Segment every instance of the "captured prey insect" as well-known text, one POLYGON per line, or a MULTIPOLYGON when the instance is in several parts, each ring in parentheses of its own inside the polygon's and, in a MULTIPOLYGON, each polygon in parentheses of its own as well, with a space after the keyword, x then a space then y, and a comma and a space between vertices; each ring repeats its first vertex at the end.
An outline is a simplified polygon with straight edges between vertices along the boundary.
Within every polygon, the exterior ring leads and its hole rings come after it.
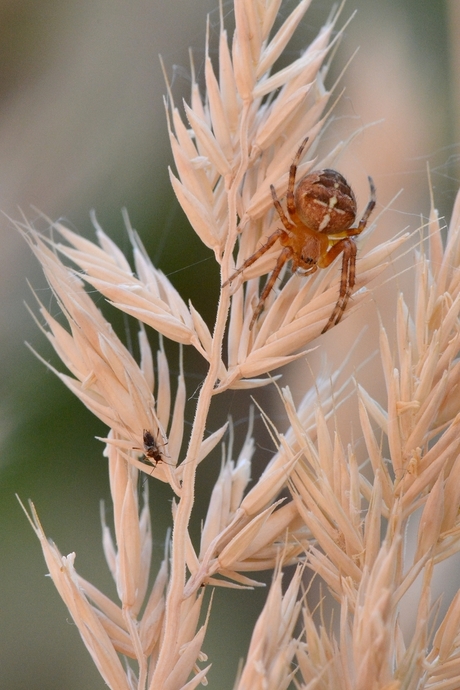
POLYGON ((162 435, 161 436, 165 443, 159 443, 154 434, 149 429, 143 429, 143 447, 133 447, 134 450, 142 451, 143 455, 135 466, 145 473, 152 476, 155 470, 159 464, 167 465, 173 469, 164 474, 165 470, 158 475, 162 481, 168 481, 176 493, 179 494, 181 490, 182 480, 179 476, 176 476, 176 470, 180 470, 176 463, 165 460, 165 455, 161 449, 168 445, 168 441, 159 429, 157 433, 162 435), (139 467, 139 464, 146 466, 145 469, 139 467), (152 468, 150 471, 146 468, 152 468))
POLYGON ((356 226, 352 227, 356 219, 357 205, 355 196, 349 184, 339 172, 329 169, 312 172, 301 178, 296 187, 297 168, 308 140, 308 136, 300 146, 290 167, 286 201, 288 216, 284 212, 273 185, 270 185, 273 202, 284 228, 279 228, 269 236, 265 244, 256 251, 223 283, 223 287, 230 283, 240 274, 273 246, 278 239, 283 248, 278 257, 276 265, 261 294, 248 329, 252 329, 285 263, 292 260, 292 270, 312 274, 319 268, 327 268, 341 253, 343 253, 339 297, 332 313, 322 332, 339 323, 345 310, 355 284, 357 247, 353 237, 362 233, 376 204, 375 187, 372 178, 368 177, 370 188, 370 198, 362 217, 356 226))
POLYGON ((134 447, 134 450, 142 450, 144 454, 141 460, 142 463, 152 466, 154 470, 159 463, 171 464, 164 461, 164 456, 160 449, 162 447, 166 446, 168 443, 159 444, 149 429, 143 429, 143 447, 134 447))
MULTIPOLYGON (((160 453, 160 448, 151 432, 145 428, 143 431, 143 439, 144 461, 145 463, 153 466, 153 469, 155 469, 158 463, 163 462, 163 456, 161 452, 160 453)), ((164 446, 165 444, 161 444, 164 446)))

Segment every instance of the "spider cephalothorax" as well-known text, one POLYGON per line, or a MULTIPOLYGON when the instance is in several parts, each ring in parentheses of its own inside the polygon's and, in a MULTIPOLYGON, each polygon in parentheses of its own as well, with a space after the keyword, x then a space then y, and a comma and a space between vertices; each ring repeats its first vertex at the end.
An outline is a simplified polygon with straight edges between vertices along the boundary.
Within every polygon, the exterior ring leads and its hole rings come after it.
POLYGON ((290 168, 286 202, 288 217, 283 210, 272 184, 271 189, 273 202, 284 228, 277 229, 259 249, 247 259, 230 277, 222 286, 226 285, 253 263, 279 240, 283 248, 278 258, 276 265, 261 294, 250 324, 251 329, 262 310, 265 302, 282 268, 287 261, 291 260, 293 270, 300 270, 307 274, 315 272, 319 268, 327 268, 336 257, 343 253, 339 298, 331 315, 321 333, 325 332, 332 326, 339 322, 343 314, 355 283, 355 271, 357 247, 352 238, 363 231, 376 202, 374 183, 369 176, 370 199, 361 219, 355 227, 351 227, 356 219, 357 206, 354 194, 344 177, 338 171, 327 169, 313 172, 304 176, 295 187, 297 168, 308 138, 301 143, 290 168))

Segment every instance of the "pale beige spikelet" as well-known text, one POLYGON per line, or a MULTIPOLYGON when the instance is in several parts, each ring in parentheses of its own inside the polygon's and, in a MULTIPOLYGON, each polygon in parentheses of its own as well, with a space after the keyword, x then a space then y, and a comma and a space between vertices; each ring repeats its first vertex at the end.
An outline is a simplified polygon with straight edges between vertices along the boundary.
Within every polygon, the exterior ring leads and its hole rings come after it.
MULTIPOLYGON (((220 476, 213 490, 202 534, 200 554, 187 562, 193 575, 186 589, 187 593, 193 591, 202 581, 228 586, 228 579, 246 585, 256 583, 241 576, 241 572, 274 568, 277 563, 291 564, 311 543, 313 534, 302 514, 303 506, 299 508, 295 502, 284 503, 275 501, 281 491, 291 481, 295 484, 298 471, 297 466, 302 454, 306 429, 313 433, 320 428, 315 422, 315 411, 318 405, 317 394, 322 392, 324 409, 330 411, 336 403, 332 395, 332 382, 337 379, 340 372, 336 372, 330 377, 325 376, 319 379, 317 389, 308 392, 300 404, 299 416, 295 410, 288 389, 283 391, 284 399, 291 405, 289 416, 293 426, 287 431, 286 438, 278 436, 279 449, 252 488, 244 496, 242 492, 249 479, 253 441, 249 432, 236 464, 232 460, 232 444, 223 463, 220 476), (215 575, 222 575, 226 580, 216 579, 215 575), (236 493, 234 481, 238 481, 238 488, 236 493)), ((356 552, 362 551, 361 539, 351 531, 349 536, 356 552)), ((359 510, 355 509, 355 523, 359 523, 359 510)), ((342 489, 345 495, 349 484, 342 489)), ((352 492, 359 495, 357 488, 352 492)))
MULTIPOLYGON (((399 365, 397 369, 385 331, 381 331, 381 353, 388 394, 388 412, 359 388, 360 420, 374 478, 357 465, 352 450, 345 451, 337 435, 330 435, 321 404, 317 407, 315 426, 306 431, 287 391, 282 391, 292 428, 286 433, 293 451, 303 453, 290 478, 294 501, 316 544, 311 546, 307 557, 309 567, 322 578, 340 606, 343 625, 339 639, 323 638, 321 654, 306 646, 299 651, 299 668, 306 685, 316 677, 319 688, 342 687, 338 665, 348 678, 346 687, 362 690, 399 687, 456 688, 460 682, 458 659, 459 649, 458 604, 456 596, 443 621, 437 622, 433 638, 431 597, 434 566, 460 550, 458 406, 451 402, 450 393, 456 394, 460 323, 457 279, 459 220, 454 212, 444 250, 439 225, 433 214, 430 226, 429 252, 420 255, 414 278, 418 291, 414 318, 400 297, 397 304, 397 350, 399 365), (399 615, 401 601, 411 595, 419 576, 423 585, 414 613, 412 642, 405 645, 399 615), (422 509, 418 520, 416 549, 410 560, 406 557, 407 522, 417 509, 422 509), (381 441, 373 425, 388 437, 389 459, 384 458, 381 441), (443 658, 436 652, 449 625, 443 658), (328 667, 320 670, 318 659, 328 667), (368 507, 362 512, 364 499, 368 507), (440 284, 434 278, 442 276, 440 284)), ((309 623, 306 629, 314 637, 313 625, 309 623)))
POLYGON ((239 678, 233 690, 287 690, 296 672, 294 661, 298 646, 298 642, 295 636, 295 628, 301 608, 299 597, 303 571, 303 567, 298 567, 295 572, 285 592, 282 591, 282 572, 278 569, 274 575, 263 611, 260 615, 253 632, 247 658, 239 678))
MULTIPOLYGON (((345 144, 341 144, 321 162, 315 156, 330 94, 325 84, 328 68, 325 60, 341 36, 341 30, 335 33, 338 13, 332 15, 315 40, 289 65, 275 72, 274 63, 289 41, 310 3, 301 1, 271 36, 278 3, 235 2, 236 31, 230 51, 222 17, 218 50, 219 62, 217 74, 207 51, 205 65, 206 96, 202 97, 193 69, 190 103, 185 105, 187 129, 169 91, 167 107, 170 137, 178 178, 171 171, 171 180, 177 196, 192 226, 205 244, 212 249, 222 268, 222 277, 225 282, 234 269, 232 255, 237 237, 240 245, 235 265, 241 265, 281 223, 274 211, 270 185, 274 185, 280 197, 286 192, 289 167, 301 141, 309 137, 305 152, 314 158, 299 166, 299 177, 312 169, 329 166, 345 144)), ((219 389, 246 387, 257 377, 304 355, 297 353, 319 334, 322 322, 328 318, 336 302, 339 276, 328 271, 308 278, 294 275, 281 290, 273 289, 252 332, 249 327, 258 297, 259 277, 271 271, 281 249, 276 245, 244 272, 245 289, 240 276, 234 281, 228 328, 228 363, 220 363, 219 389)), ((368 254, 358 276, 354 307, 366 297, 364 286, 384 269, 390 255, 405 239, 401 238, 384 244, 368 254)), ((228 306, 228 290, 224 288, 222 310, 228 306)))
MULTIPOLYGON (((141 360, 139 365, 116 335, 83 287, 81 280, 68 268, 59 261, 58 255, 51 251, 41 237, 30 228, 30 243, 41 262, 70 328, 69 333, 42 304, 40 310, 49 329, 44 331, 57 353, 73 376, 58 372, 49 365, 58 376, 82 401, 87 407, 117 434, 108 441, 125 453, 125 458, 142 470, 150 473, 153 468, 138 460, 139 455, 143 455, 143 429, 150 430, 168 462, 158 464, 156 477, 171 483, 179 492, 180 469, 174 474, 171 470, 177 463, 184 432, 184 408, 186 400, 184 376, 181 365, 174 405, 171 410, 170 377, 168 363, 162 347, 157 355, 158 381, 154 377, 153 357, 143 328, 138 332, 141 360), (156 387, 158 392, 157 401, 152 393, 156 387)), ((220 430, 204 441, 201 456, 205 457, 219 441, 224 431, 220 430)), ((96 247, 86 240, 81 240, 93 251, 96 247)))
MULTIPOLYGON (((129 225, 129 221, 125 213, 125 219, 133 249, 134 261, 137 277, 133 273, 129 263, 115 243, 107 236, 97 222, 93 213, 93 222, 95 226, 99 245, 83 238, 60 223, 53 224, 53 230, 68 243, 48 240, 48 245, 83 269, 82 278, 100 292, 117 308, 127 313, 153 328, 171 340, 185 344, 193 344, 204 356, 205 354, 194 328, 192 316, 187 306, 164 274, 153 266, 143 247, 139 238, 129 225)), ((26 228, 32 239, 37 240, 37 235, 32 228, 26 228)))
MULTIPOLYGON (((41 541, 51 576, 82 634, 83 639, 102 675, 110 688, 131 688, 118 659, 117 652, 137 661, 138 667, 136 687, 156 687, 155 682, 146 680, 153 676, 154 668, 161 644, 166 602, 165 598, 168 579, 168 571, 166 558, 159 570, 150 593, 148 592, 152 545, 149 508, 145 500, 143 507, 139 510, 137 484, 138 473, 135 467, 126 462, 113 445, 107 447, 114 513, 115 543, 103 517, 103 540, 105 556, 116 586, 120 604, 115 604, 94 586, 76 573, 73 567, 74 554, 66 558, 61 556, 54 545, 48 543, 33 508, 34 527, 41 541)), ((205 658, 201 651, 207 623, 198 627, 200 611, 204 591, 195 596, 188 596, 178 611, 180 626, 180 635, 171 651, 173 656, 169 680, 164 687, 178 688, 185 687, 187 679, 194 672, 193 688, 203 681, 209 668, 199 669, 196 664, 205 658)), ((131 668, 127 676, 135 677, 131 668)))
MULTIPOLYGON (((93 659, 101 675, 110 688, 118 690, 131 690, 126 678, 125 672, 108 632, 85 595, 74 569, 75 553, 66 557, 62 556, 55 545, 47 540, 32 504, 32 518, 29 518, 40 541, 48 568, 53 581, 77 626, 85 644, 93 659)), ((119 635, 119 628, 115 633, 122 640, 124 635, 119 635)), ((117 628, 118 621, 114 622, 113 629, 117 628)))
MULTIPOLYGON (((443 471, 447 483, 460 447, 458 428, 457 382, 460 372, 457 354, 460 348, 460 306, 459 287, 455 269, 457 259, 460 233, 458 214, 454 211, 446 243, 446 248, 442 249, 441 229, 433 214, 429 229, 430 251, 435 251, 435 261, 422 253, 417 264, 415 317, 411 315, 401 295, 398 301, 397 324, 397 366, 394 360, 385 330, 381 328, 381 351, 388 395, 388 410, 384 411, 362 391, 361 398, 363 409, 387 435, 395 477, 395 493, 401 497, 403 509, 409 514, 419 505, 417 499, 434 486, 443 471)), ((372 450, 372 441, 369 436, 369 445, 372 450)))
POLYGON ((283 454, 279 454, 278 465, 265 471, 250 491, 244 496, 244 492, 250 479, 251 465, 250 461, 254 447, 250 427, 236 464, 232 459, 232 443, 228 449, 227 456, 222 465, 221 472, 212 492, 202 532, 199 555, 189 548, 188 566, 193 575, 185 588, 186 595, 195 590, 203 583, 226 587, 255 586, 259 584, 257 580, 251 579, 241 573, 275 568, 277 564, 284 565, 295 563, 298 555, 304 551, 305 541, 297 510, 292 502, 285 503, 275 500, 286 483, 297 458, 293 458, 288 465, 283 454))
MULTIPOLYGON (((349 662, 345 651, 342 655, 338 645, 328 626, 322 617, 318 626, 314 613, 309 610, 308 605, 303 605, 302 610, 303 634, 299 641, 296 652, 296 662, 298 666, 298 672, 297 679, 298 687, 304 690, 309 687, 315 687, 319 690, 339 690, 339 688, 353 688, 348 668, 349 662)), ((342 613, 346 624, 346 606, 343 606, 342 613)), ((320 614, 323 604, 320 602, 320 614)))
MULTIPOLYGON (((265 316, 263 322, 259 327, 255 326, 256 335, 252 337, 249 328, 252 311, 247 308, 248 296, 244 305, 236 306, 236 294, 233 298, 231 320, 233 316, 233 309, 238 309, 244 321, 238 332, 235 332, 235 350, 229 352, 229 379, 231 388, 235 387, 232 378, 249 378, 277 368, 305 355, 305 351, 292 355, 319 335, 319 327, 330 314, 335 304, 338 290, 338 276, 329 289, 325 289, 326 276, 321 276, 321 271, 316 277, 307 279, 296 274, 292 275, 279 294, 270 298, 274 300, 273 304, 265 307, 265 316)), ((353 295, 353 310, 368 296, 365 286, 385 269, 391 256, 407 239, 406 235, 385 243, 362 258, 356 284, 357 290, 353 295)), ((262 274, 271 270, 272 266, 263 268, 262 274)))

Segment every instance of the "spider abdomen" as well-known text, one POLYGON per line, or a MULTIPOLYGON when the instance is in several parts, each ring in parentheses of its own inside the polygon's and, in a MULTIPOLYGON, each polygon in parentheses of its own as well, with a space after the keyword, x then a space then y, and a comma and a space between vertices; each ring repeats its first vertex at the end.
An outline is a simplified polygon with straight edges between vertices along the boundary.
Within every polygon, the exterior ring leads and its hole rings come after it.
POLYGON ((302 222, 308 227, 316 231, 331 234, 338 233, 349 228, 355 220, 357 209, 356 200, 353 192, 344 177, 337 171, 330 169, 325 169, 305 175, 299 182, 295 191, 295 204, 297 213, 302 222))

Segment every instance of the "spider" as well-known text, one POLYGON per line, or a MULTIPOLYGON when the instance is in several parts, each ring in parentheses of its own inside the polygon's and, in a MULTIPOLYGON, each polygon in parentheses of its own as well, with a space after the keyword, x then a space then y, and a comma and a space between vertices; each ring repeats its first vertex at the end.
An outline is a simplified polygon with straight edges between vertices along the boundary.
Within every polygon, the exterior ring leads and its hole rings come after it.
POLYGON ((364 230, 376 202, 374 181, 369 176, 370 199, 361 219, 355 227, 351 227, 356 218, 357 206, 354 193, 344 177, 338 171, 326 169, 304 175, 295 187, 297 167, 307 142, 308 136, 300 146, 290 167, 286 201, 289 219, 285 213, 276 194, 274 186, 270 185, 273 202, 284 228, 279 228, 269 236, 267 241, 238 268, 222 286, 226 286, 267 251, 279 240, 283 248, 278 257, 276 265, 261 294, 249 327, 251 331, 285 263, 291 260, 293 271, 301 270, 306 274, 312 274, 319 268, 326 268, 343 252, 339 297, 332 313, 321 333, 325 333, 331 326, 338 324, 344 312, 355 284, 355 271, 357 248, 353 238, 364 230))

